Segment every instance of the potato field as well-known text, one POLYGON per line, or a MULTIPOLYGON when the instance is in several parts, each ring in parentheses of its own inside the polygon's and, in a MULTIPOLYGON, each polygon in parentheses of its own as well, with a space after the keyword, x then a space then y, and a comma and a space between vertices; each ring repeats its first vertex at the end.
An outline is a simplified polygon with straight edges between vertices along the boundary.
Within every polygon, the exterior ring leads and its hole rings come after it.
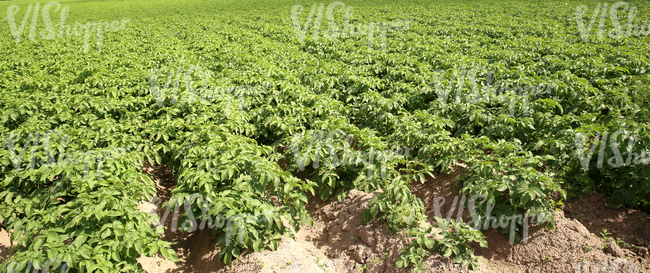
POLYGON ((0 3, 0 272, 600 272, 650 272, 650 1, 504 0, 355 0, 320 2, 297 0, 61 0, 57 1, 17 0, 0 3))

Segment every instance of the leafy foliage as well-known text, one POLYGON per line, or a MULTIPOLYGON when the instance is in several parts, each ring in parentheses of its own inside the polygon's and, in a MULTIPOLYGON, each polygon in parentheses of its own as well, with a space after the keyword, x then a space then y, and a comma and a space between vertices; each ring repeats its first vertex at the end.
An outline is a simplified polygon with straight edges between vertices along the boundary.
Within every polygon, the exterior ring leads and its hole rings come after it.
POLYGON ((433 252, 440 252, 443 256, 447 257, 454 256, 453 262, 458 263, 464 268, 471 266, 472 269, 477 269, 479 264, 477 259, 473 255, 474 249, 468 245, 473 242, 477 243, 482 247, 487 247, 487 242, 479 231, 468 226, 461 221, 456 221, 452 219, 447 220, 437 217, 436 218, 440 232, 441 239, 435 239, 426 237, 433 231, 434 227, 430 227, 422 231, 417 231, 415 234, 416 238, 403 251, 395 265, 399 268, 403 268, 412 265, 418 270, 422 269, 424 257, 433 252))
MULTIPOLYGON (((281 236, 291 236, 282 220, 297 228, 312 221, 303 207, 312 194, 324 200, 343 199, 348 190, 378 191, 364 215, 364 222, 379 218, 395 230, 414 227, 424 218, 422 202, 411 192, 411 183, 442 172, 464 169, 455 186, 461 193, 495 198, 495 214, 550 214, 565 198, 597 190, 610 197, 611 204, 650 210, 650 164, 597 165, 616 156, 609 150, 586 161, 591 168, 583 170, 575 140, 577 133, 585 134, 585 146, 601 145, 595 134, 625 129, 638 135, 632 154, 647 150, 649 112, 648 38, 634 36, 585 43, 573 19, 577 5, 595 6, 598 1, 565 1, 567 4, 479 1, 466 2, 448 1, 435 10, 417 1, 353 1, 344 5, 355 8, 350 25, 367 26, 374 22, 408 21, 410 27, 387 32, 385 47, 369 46, 367 37, 299 40, 290 17, 293 2, 261 5, 252 1, 183 3, 164 0, 136 1, 65 2, 70 7, 69 22, 92 22, 131 19, 124 29, 104 33, 102 49, 81 54, 83 38, 29 39, 27 27, 19 45, 7 31, 0 34, 0 94, 0 143, 8 149, 0 149, 0 229, 9 230, 16 245, 1 270, 12 262, 24 265, 30 261, 56 259, 66 262, 72 271, 140 272, 136 257, 159 254, 174 261, 176 255, 167 242, 161 241, 147 214, 137 211, 138 204, 149 201, 156 190, 152 179, 141 170, 145 162, 171 167, 177 183, 165 208, 175 209, 189 202, 192 214, 182 213, 183 221, 230 219, 231 237, 226 236, 229 224, 208 226, 217 241, 221 259, 229 264, 246 250, 276 249, 281 236), (169 98, 157 96, 151 86, 151 71, 161 71, 159 85, 163 88, 168 74, 187 76, 169 98), (69 155, 92 155, 93 151, 119 149, 129 151, 119 157, 61 161, 69 155), (52 131, 68 136, 66 146, 56 141, 26 140, 28 136, 52 131), (212 94, 208 91, 247 86, 264 86, 264 92, 212 94), (331 140, 311 145, 321 132, 340 132, 331 140), (541 86, 552 87, 534 95, 509 91, 541 86), (344 154, 364 160, 332 162, 344 154), (189 72, 194 66, 211 77, 189 72), (437 83, 452 91, 448 94, 436 89, 437 83), (385 152, 408 148, 410 154, 385 152), (15 138, 13 149, 7 146, 15 138)), ((448 232, 449 244, 436 248, 467 261, 465 242, 478 239, 458 222, 459 228, 448 232)), ((412 265, 434 249, 421 240, 422 252, 414 246, 412 265)), ((630 1, 639 11, 647 10, 648 2, 630 1)), ((0 3, 0 11, 13 4, 21 6, 20 18, 27 4, 0 3)), ((619 135, 617 141, 626 144, 630 135, 619 135)), ((198 228, 185 224, 186 232, 198 228)), ((637 19, 647 21, 641 11, 637 19)))

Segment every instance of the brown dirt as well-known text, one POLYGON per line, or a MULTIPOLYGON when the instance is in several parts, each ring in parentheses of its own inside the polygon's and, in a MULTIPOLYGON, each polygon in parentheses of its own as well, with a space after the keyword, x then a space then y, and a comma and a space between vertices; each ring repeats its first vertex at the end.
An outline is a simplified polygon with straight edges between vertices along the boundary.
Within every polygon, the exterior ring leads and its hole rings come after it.
POLYGON ((441 204, 440 210, 442 217, 447 217, 448 213, 453 213, 451 218, 456 219, 458 210, 451 211, 454 198, 457 196, 459 186, 454 186, 453 180, 459 175, 462 170, 457 170, 449 174, 442 173, 434 178, 427 176, 426 182, 422 184, 416 184, 411 189, 415 196, 416 196, 422 200, 425 206, 425 212, 430 223, 434 222, 435 211, 433 209, 433 204, 436 197, 444 197, 445 202, 441 204))
MULTIPOLYGON (((324 223, 325 226, 319 235, 321 239, 317 243, 327 250, 333 258, 340 258, 355 264, 354 273, 366 267, 367 272, 409 272, 405 270, 399 270, 394 266, 401 250, 410 243, 410 239, 404 234, 398 234, 392 233, 387 229, 386 224, 381 224, 377 221, 373 221, 366 226, 361 225, 361 216, 363 209, 367 208, 367 204, 377 192, 369 194, 357 191, 351 191, 343 202, 333 202, 323 207, 315 213, 315 221, 324 223)), ((450 259, 437 255, 432 255, 425 263, 424 268, 429 271, 458 272, 461 268, 457 265, 452 264, 450 259)))
POLYGON ((605 229, 614 236, 618 237, 631 244, 641 246, 649 246, 650 242, 650 219, 646 213, 636 210, 627 208, 619 209, 612 208, 605 206, 607 198, 597 193, 594 193, 583 198, 577 198, 566 201, 564 210, 567 218, 573 218, 581 222, 591 233, 598 234, 605 229))
POLYGON ((9 234, 4 230, 0 229, 0 264, 2 263, 9 257, 11 244, 10 245, 9 234))
MULTIPOLYGON (((566 219, 560 211, 556 216, 556 226, 551 231, 543 228, 532 234, 528 244, 510 245, 506 236, 491 229, 485 233, 488 241, 488 248, 478 248, 476 254, 481 256, 488 260, 484 268, 494 272, 576 272, 575 268, 578 263, 583 262, 591 266, 606 261, 611 262, 620 258, 629 258, 634 260, 635 254, 623 249, 624 257, 617 257, 605 252, 602 245, 603 239, 591 233, 578 221, 566 219)), ((636 266, 641 269, 641 264, 636 266)))
POLYGON ((313 227, 304 228, 297 232, 294 239, 287 238, 283 238, 276 251, 263 251, 246 255, 239 261, 233 263, 233 267, 222 272, 261 272, 266 273, 279 272, 344 272, 350 264, 341 259, 330 259, 323 248, 319 248, 314 242, 316 239, 309 236, 319 229, 317 224, 313 227))

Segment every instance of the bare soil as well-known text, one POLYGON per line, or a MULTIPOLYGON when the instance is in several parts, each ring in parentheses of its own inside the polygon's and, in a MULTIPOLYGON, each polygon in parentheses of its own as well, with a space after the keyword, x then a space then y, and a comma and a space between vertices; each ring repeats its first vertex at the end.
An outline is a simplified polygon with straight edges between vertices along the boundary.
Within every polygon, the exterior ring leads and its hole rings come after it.
MULTIPOLYGON (((333 201, 327 205, 312 195, 308 208, 314 220, 314 225, 302 227, 293 238, 283 238, 277 251, 247 252, 229 268, 217 259, 218 252, 208 230, 185 234, 170 231, 169 216, 162 239, 175 243, 172 247, 179 253, 179 261, 174 263, 158 257, 142 257, 138 260, 147 272, 344 272, 410 272, 395 268, 395 262, 402 248, 408 245, 411 240, 404 234, 390 233, 384 224, 374 221, 366 226, 361 225, 361 213, 375 193, 351 191, 342 202, 333 201)), ((475 247, 481 265, 478 272, 605 272, 612 272, 616 266, 618 272, 650 272, 650 255, 648 251, 650 240, 650 217, 641 211, 625 208, 612 208, 605 206, 607 198, 595 193, 581 199, 567 200, 563 210, 556 214, 556 227, 550 230, 543 227, 531 226, 528 244, 510 245, 507 236, 492 229, 484 232, 488 242, 488 248, 475 247), (607 239, 603 241, 603 228, 608 231, 607 239)), ((445 197, 446 201, 441 210, 444 215, 451 209, 451 202, 457 194, 451 188, 458 172, 427 179, 426 183, 412 186, 412 191, 425 203, 429 225, 434 223, 433 201, 437 197, 445 197)), ((148 166, 144 169, 153 176, 158 188, 158 196, 166 201, 175 183, 171 172, 163 166, 148 166)), ((424 269, 428 272, 468 272, 441 255, 433 255, 426 260, 424 269)), ((8 233, 0 230, 0 262, 9 255, 8 233)), ((154 205, 143 203, 141 210, 161 214, 154 205)))
POLYGON ((10 254, 10 248, 11 246, 9 236, 6 230, 0 230, 0 263, 4 262, 6 259, 10 254))

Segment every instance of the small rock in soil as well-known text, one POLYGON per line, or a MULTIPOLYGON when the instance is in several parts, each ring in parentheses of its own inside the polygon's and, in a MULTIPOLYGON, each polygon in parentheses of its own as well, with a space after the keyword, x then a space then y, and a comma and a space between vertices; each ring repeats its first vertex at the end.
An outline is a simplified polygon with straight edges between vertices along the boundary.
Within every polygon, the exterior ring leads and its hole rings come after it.
POLYGON ((354 245, 356 246, 351 246, 349 250, 353 251, 352 252, 351 256, 353 259, 359 263, 363 264, 365 262, 367 251, 366 252, 366 247, 361 245, 354 245))
POLYGON ((642 247, 641 246, 638 250, 639 257, 640 256, 647 258, 650 258, 650 254, 648 248, 642 247))
POLYGON ((374 232, 372 231, 368 228, 364 227, 360 227, 358 231, 359 235, 361 241, 367 245, 372 247, 375 245, 374 238, 374 232))
POLYGON ((607 251, 616 257, 623 257, 624 255, 623 251, 620 248, 614 241, 609 241, 607 244, 607 251))
POLYGON ((346 263, 345 268, 345 272, 348 273, 348 272, 350 273, 354 272, 355 266, 356 268, 356 263, 354 261, 348 260, 346 263))
POLYGON ((589 235, 590 233, 584 225, 578 221, 576 221, 574 220, 573 226, 572 226, 574 230, 584 235, 589 235))

